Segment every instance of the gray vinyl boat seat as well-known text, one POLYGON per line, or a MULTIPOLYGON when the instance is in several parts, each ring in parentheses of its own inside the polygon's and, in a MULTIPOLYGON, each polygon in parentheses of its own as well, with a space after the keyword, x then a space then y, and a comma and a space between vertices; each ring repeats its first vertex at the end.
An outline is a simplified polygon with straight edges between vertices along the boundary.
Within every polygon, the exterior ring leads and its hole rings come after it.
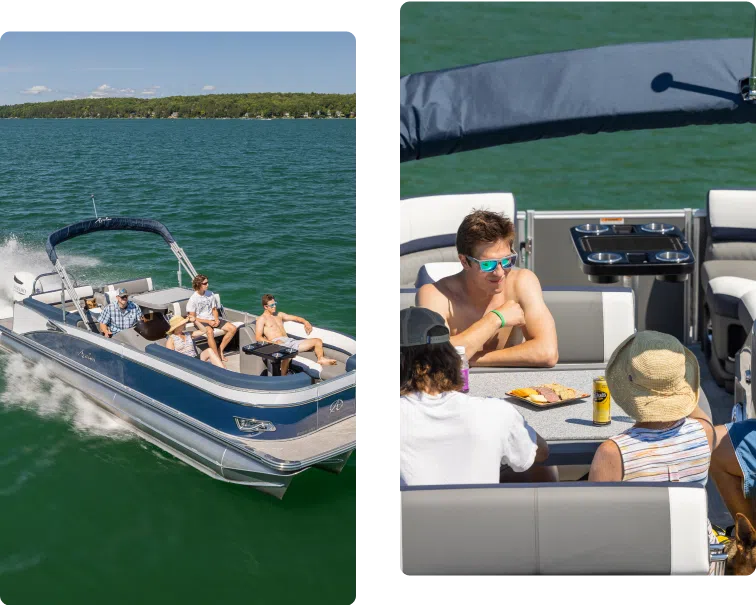
POLYGON ((578 482, 555 484, 513 484, 466 486, 432 486, 402 487, 401 500, 402 534, 402 570, 408 575, 511 575, 515 574, 576 575, 622 574, 707 575, 709 568, 709 551, 707 535, 707 502, 705 488, 698 485, 674 483, 599 483, 578 482))
MULTIPOLYGON (((631 288, 586 286, 571 288, 544 288, 544 299, 555 321, 558 337, 559 363, 586 363, 607 362, 617 346, 635 331, 635 319, 634 296, 631 288)), ((457 262, 422 266, 418 274, 417 284, 422 285, 448 274, 455 268, 461 271, 461 265, 457 262)), ((402 308, 413 307, 416 289, 403 288, 400 295, 402 308)))
POLYGON ((704 260, 701 269, 701 284, 704 295, 704 319, 710 321, 712 335, 709 365, 713 375, 719 384, 731 391, 735 370, 735 357, 751 329, 742 323, 748 316, 748 305, 741 305, 741 299, 756 288, 756 190, 709 190, 707 198, 706 241, 704 260))
POLYGON ((458 194, 422 197, 400 200, 401 222, 400 226, 401 240, 400 254, 401 272, 401 287, 412 287, 419 269, 426 263, 456 261, 458 258, 455 244, 457 231, 464 217, 474 210, 483 209, 501 212, 510 219, 516 221, 516 205, 514 196, 510 193, 499 192, 493 193, 458 194))
POLYGON ((94 296, 97 303, 101 308, 116 301, 116 293, 121 288, 126 288, 130 296, 139 294, 153 290, 152 278, 147 278, 141 278, 130 280, 125 280, 106 285, 102 288, 102 293, 98 293, 94 296))

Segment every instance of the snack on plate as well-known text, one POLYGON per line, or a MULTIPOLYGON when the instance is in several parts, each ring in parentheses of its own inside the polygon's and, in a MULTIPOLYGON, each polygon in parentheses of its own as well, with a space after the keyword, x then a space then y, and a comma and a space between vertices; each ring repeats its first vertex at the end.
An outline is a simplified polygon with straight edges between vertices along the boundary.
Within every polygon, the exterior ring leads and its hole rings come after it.
POLYGON ((561 401, 566 401, 589 396, 586 394, 582 394, 574 389, 565 386, 558 383, 549 383, 544 385, 514 389, 508 393, 508 394, 528 400, 533 403, 543 404, 544 403, 557 403, 561 401))
POLYGON ((527 398, 532 395, 538 395, 538 392, 533 388, 525 387, 527 388, 522 388, 511 391, 511 394, 522 398, 527 398))

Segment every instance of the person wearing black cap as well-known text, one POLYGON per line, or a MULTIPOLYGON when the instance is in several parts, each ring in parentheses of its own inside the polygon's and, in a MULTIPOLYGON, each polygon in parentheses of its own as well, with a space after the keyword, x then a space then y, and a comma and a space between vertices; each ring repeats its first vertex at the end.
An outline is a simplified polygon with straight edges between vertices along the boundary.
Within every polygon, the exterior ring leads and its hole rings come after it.
POLYGON ((544 461, 548 455, 548 445, 509 403, 500 399, 475 397, 460 392, 462 381, 460 372, 461 360, 450 341, 449 330, 439 313, 421 307, 412 307, 401 311, 401 371, 400 404, 401 408, 400 449, 401 480, 408 485, 422 485, 498 483, 500 479, 500 465, 507 465, 513 472, 508 480, 553 480, 553 474, 540 472, 537 478, 520 475, 535 463, 544 461))

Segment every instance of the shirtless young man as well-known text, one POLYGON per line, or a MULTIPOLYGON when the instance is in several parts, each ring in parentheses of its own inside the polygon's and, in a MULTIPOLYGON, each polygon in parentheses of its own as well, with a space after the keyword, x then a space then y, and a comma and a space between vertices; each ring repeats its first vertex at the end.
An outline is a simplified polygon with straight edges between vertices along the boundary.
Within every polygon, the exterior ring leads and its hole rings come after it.
POLYGON ((472 365, 483 366, 520 366, 553 367, 558 361, 557 336, 553 318, 544 302, 540 283, 534 273, 526 269, 514 268, 517 255, 513 252, 514 228, 512 221, 501 214, 477 209, 464 219, 457 232, 456 246, 463 268, 462 272, 421 287, 416 296, 416 304, 436 311, 443 317, 450 329, 452 345, 463 346, 472 365))
MULTIPOLYGON (((322 365, 336 365, 336 360, 325 357, 323 349, 323 344, 321 338, 312 338, 301 340, 290 338, 285 331, 283 321, 292 321, 303 324, 307 335, 311 334, 312 326, 306 319, 277 311, 277 303, 273 295, 265 294, 262 298, 262 304, 265 312, 256 319, 256 340, 271 342, 303 352, 314 350, 317 357, 317 362, 322 365)), ((290 360, 282 361, 281 370, 282 375, 286 375, 290 360)))

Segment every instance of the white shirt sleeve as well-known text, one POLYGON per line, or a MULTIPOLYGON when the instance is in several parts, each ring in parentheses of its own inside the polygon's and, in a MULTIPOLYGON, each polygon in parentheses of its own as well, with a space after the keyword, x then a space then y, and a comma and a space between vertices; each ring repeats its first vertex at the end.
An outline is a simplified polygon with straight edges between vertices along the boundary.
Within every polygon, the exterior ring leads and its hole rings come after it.
POLYGON ((537 451, 537 435, 535 430, 527 423, 519 412, 510 403, 502 401, 502 450, 503 454, 502 463, 508 464, 514 472, 523 472, 533 465, 537 451))
POLYGON ((187 303, 186 309, 187 313, 195 313, 196 315, 196 302, 195 298, 196 294, 192 294, 189 299, 187 303))
POLYGON ((218 306, 216 298, 213 292, 208 292, 210 299, 211 303, 210 307, 210 311, 212 311, 212 309, 218 308, 218 306))

